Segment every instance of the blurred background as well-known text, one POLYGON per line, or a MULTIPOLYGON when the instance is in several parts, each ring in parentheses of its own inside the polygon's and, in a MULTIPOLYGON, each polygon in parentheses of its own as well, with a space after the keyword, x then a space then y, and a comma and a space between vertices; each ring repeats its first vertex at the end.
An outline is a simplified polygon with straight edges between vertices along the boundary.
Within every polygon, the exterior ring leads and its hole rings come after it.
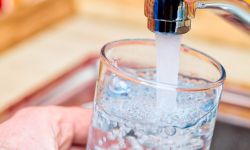
MULTIPOLYGON (((154 34, 147 29, 146 20, 143 9, 144 5, 144 0, 124 0, 120 1, 116 0, 0 0, 0 116, 1 120, 8 118, 12 113, 21 108, 32 105, 79 105, 92 100, 94 91, 96 75, 96 62, 100 49, 104 44, 113 40, 128 38, 153 38, 154 34)), ((183 35, 183 43, 209 54, 221 62, 225 67, 228 75, 222 100, 212 149, 223 150, 243 150, 250 149, 249 139, 250 135, 250 32, 246 33, 234 26, 226 22, 211 11, 205 10, 199 10, 196 17, 192 21, 192 30, 187 34, 183 35)))

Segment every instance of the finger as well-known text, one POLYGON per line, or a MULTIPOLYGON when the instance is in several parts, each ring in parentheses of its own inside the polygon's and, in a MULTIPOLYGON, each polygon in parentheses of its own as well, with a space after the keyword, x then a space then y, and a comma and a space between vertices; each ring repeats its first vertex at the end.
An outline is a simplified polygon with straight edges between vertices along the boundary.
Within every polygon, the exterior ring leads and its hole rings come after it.
POLYGON ((68 150, 71 145, 72 145, 72 143, 74 136, 74 130, 71 124, 69 123, 63 123, 59 125, 60 128, 56 139, 57 141, 58 146, 60 150, 68 150))
POLYGON ((91 109, 75 108, 64 108, 64 113, 63 115, 65 123, 71 123, 73 128, 73 132, 74 134, 72 142, 77 145, 82 145, 86 144, 88 132, 89 127, 91 120, 92 115, 92 111, 91 109))

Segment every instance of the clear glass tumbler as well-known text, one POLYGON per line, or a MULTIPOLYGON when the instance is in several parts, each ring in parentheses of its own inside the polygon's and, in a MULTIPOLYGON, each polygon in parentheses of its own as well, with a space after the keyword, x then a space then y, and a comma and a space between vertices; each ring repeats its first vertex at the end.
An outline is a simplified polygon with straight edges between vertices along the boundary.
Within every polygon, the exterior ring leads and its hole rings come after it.
POLYGON ((197 51, 182 45, 180 57, 180 65, 178 85, 173 85, 156 82, 156 54, 155 41, 147 39, 135 39, 133 40, 122 40, 110 43, 104 46, 101 52, 99 71, 99 77, 97 83, 94 105, 94 109, 91 127, 90 127, 87 150, 118 150, 122 149, 135 150, 208 150, 210 146, 216 119, 218 107, 224 82, 226 76, 225 71, 222 65, 212 58, 201 52, 197 51), (171 110, 167 110, 168 100, 168 96, 164 97, 164 105, 157 97, 157 91, 176 94, 175 104, 171 110))

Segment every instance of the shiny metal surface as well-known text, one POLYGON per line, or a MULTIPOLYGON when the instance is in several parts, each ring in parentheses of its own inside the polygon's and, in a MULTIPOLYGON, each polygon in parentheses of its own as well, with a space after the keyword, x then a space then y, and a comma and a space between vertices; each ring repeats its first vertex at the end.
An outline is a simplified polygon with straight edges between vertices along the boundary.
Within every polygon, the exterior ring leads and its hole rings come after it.
MULTIPOLYGON (((183 34, 187 32, 191 29, 191 19, 195 17, 196 9, 213 9, 222 10, 218 14, 225 19, 230 22, 243 29, 248 34, 250 34, 250 4, 245 0, 226 0, 228 1, 219 0, 213 1, 215 0, 145 0, 145 15, 148 19, 148 28, 153 32, 160 32, 178 34, 183 34)), ((212 19, 211 22, 212 25, 212 19)))
POLYGON ((199 9, 215 9, 220 10, 222 11, 218 11, 217 14, 226 20, 233 24, 242 29, 248 34, 250 34, 250 4, 245 0, 235 0, 219 1, 215 1, 207 0, 205 1, 197 1, 196 8, 199 9))
POLYGON ((145 15, 148 19, 148 28, 152 31, 172 33, 176 34, 180 34, 185 33, 189 31, 191 26, 191 21, 190 19, 194 17, 194 10, 196 9, 189 9, 191 8, 195 8, 193 2, 191 3, 186 2, 182 0, 145 0, 145 15))

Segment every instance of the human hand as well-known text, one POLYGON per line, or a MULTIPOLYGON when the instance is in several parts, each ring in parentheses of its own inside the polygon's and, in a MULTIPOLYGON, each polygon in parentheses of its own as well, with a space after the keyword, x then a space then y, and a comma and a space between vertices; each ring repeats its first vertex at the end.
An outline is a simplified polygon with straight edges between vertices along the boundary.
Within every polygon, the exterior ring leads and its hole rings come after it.
POLYGON ((68 108, 51 106, 49 107, 34 107, 26 108, 16 113, 13 117, 2 124, 0 124, 0 150, 69 150, 84 149, 84 145, 86 144, 89 124, 91 119, 91 110, 80 108, 68 108))

